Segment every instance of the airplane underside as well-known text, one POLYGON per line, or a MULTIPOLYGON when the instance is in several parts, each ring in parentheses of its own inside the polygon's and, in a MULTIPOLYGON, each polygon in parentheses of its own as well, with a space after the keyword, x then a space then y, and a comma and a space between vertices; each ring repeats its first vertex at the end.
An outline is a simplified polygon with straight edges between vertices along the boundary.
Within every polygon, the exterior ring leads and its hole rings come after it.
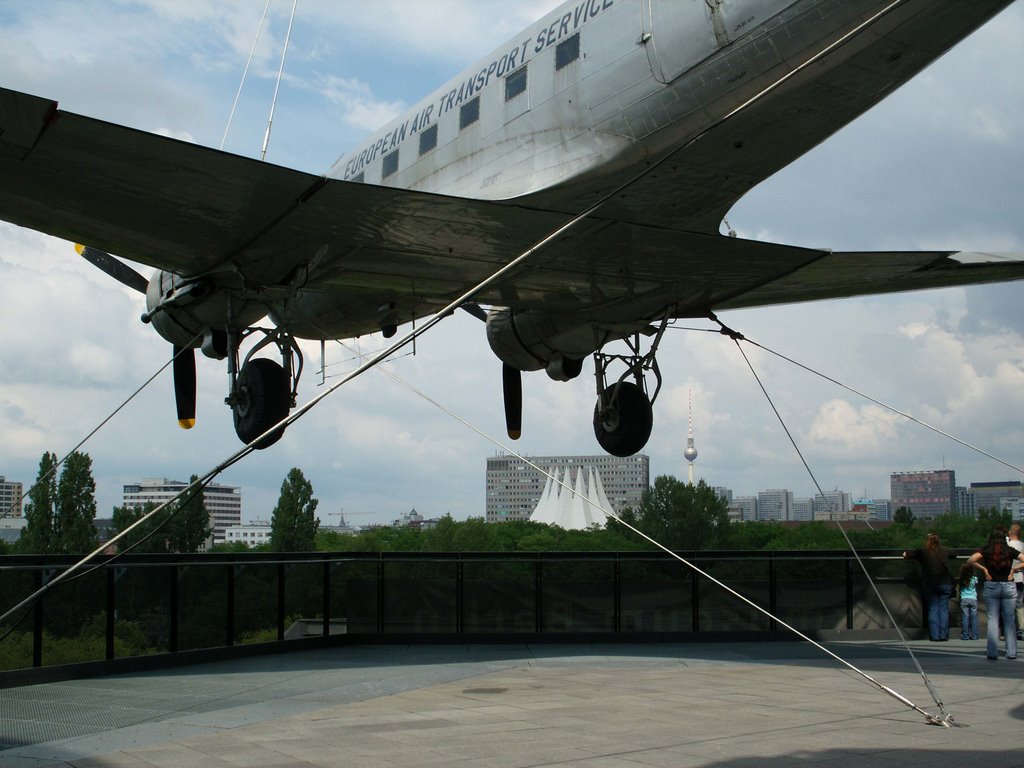
MULTIPOLYGON (((0 89, 0 212, 6 220, 90 245, 81 255, 148 298, 144 320, 172 345, 179 424, 195 423, 195 349, 228 365, 227 402, 240 440, 262 449, 279 440, 297 397, 304 361, 297 339, 349 338, 378 331, 390 339, 408 322, 460 307, 484 321, 488 343, 503 367, 503 403, 509 436, 521 433, 522 372, 542 370, 559 382, 575 379, 593 355, 596 401, 592 427, 607 452, 623 457, 641 451, 650 435, 661 378, 656 354, 669 320, 711 316, 718 310, 1023 278, 1024 259, 949 252, 840 253, 744 240, 719 234, 721 219, 746 192, 852 121, 1011 1, 850 0, 671 2, 667 0, 609 0, 585 5, 594 15, 580 34, 594 34, 603 46, 562 49, 574 13, 557 17, 538 39, 531 78, 552 91, 543 102, 515 102, 499 84, 477 96, 494 101, 486 134, 451 111, 453 139, 432 149, 416 138, 399 147, 412 118, 375 136, 355 158, 380 175, 391 157, 391 177, 348 176, 353 160, 338 162, 346 178, 306 174, 58 111, 56 102, 0 89), (158 269, 149 281, 109 253, 158 269), (625 352, 605 352, 611 342, 623 342, 625 352)), ((470 77, 444 96, 447 105, 478 81, 470 77)), ((521 65, 529 45, 514 48, 521 65)))

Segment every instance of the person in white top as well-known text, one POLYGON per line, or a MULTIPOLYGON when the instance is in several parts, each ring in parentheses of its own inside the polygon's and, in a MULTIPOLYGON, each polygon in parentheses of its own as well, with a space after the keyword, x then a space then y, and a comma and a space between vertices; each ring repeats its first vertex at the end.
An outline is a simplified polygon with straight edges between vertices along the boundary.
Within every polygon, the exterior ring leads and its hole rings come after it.
MULTIPOLYGON (((1024 573, 1020 570, 1013 572, 1013 579, 1017 591, 1015 615, 1016 621, 1016 634, 1018 640, 1024 640, 1024 573)), ((1020 539, 1021 527, 1020 523, 1014 523, 1008 528, 1007 544, 1019 552, 1024 553, 1024 541, 1020 539)))

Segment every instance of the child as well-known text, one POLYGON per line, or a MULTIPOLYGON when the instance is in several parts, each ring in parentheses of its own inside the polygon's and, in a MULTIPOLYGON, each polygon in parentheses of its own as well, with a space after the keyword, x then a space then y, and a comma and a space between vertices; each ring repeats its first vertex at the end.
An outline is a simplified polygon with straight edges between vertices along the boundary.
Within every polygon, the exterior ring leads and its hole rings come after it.
POLYGON ((979 638, 979 628, 977 590, 977 578, 973 564, 966 563, 961 567, 958 579, 958 585, 961 613, 961 640, 975 640, 979 638))

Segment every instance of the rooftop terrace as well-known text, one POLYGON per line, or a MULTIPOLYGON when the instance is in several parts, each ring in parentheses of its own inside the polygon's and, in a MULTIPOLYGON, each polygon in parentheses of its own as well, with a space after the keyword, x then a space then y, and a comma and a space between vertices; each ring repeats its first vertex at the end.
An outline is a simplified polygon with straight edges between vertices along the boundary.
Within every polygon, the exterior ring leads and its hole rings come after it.
MULTIPOLYGON (((923 717, 804 642, 690 644, 349 646, 299 651, 165 670, 0 689, 0 764, 7 768, 60 766, 124 768, 354 766, 362 768, 443 765, 463 768, 713 766, 724 768, 802 766, 1023 766, 1020 737, 1024 708, 1024 662, 984 660, 984 641, 913 642, 913 649, 959 727, 928 726, 923 717)), ((929 711, 937 711, 905 650, 891 641, 830 642, 827 647, 929 711)))

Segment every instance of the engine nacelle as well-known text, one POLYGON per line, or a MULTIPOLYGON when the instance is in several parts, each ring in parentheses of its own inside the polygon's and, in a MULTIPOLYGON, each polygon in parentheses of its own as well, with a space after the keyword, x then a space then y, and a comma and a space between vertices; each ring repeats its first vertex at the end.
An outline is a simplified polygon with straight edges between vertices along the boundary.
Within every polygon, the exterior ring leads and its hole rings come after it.
POLYGON ((503 308, 490 311, 487 320, 487 337, 491 349, 502 362, 522 371, 546 369, 550 377, 557 380, 567 380, 579 375, 583 358, 602 348, 609 341, 622 338, 624 334, 611 331, 579 318, 555 315, 537 310, 517 312, 503 308))
POLYGON ((146 295, 147 311, 142 318, 144 322, 151 323, 161 337, 179 347, 201 347, 208 356, 223 357, 222 353, 216 351, 211 343, 214 328, 221 331, 229 327, 244 328, 254 324, 266 315, 266 309, 259 303, 241 300, 235 295, 219 289, 213 281, 206 278, 187 279, 166 271, 157 271, 150 280, 146 295))

